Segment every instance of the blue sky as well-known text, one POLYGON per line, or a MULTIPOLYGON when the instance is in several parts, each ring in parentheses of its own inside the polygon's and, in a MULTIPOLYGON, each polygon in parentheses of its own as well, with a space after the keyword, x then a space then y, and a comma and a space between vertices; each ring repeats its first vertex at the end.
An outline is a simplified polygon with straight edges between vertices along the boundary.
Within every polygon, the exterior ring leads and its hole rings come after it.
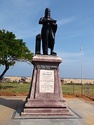
MULTIPOLYGON (((39 33, 41 32, 41 25, 38 24, 39 19, 44 16, 44 12, 45 8, 49 7, 51 10, 51 17, 57 20, 58 28, 57 33, 56 31, 55 46, 55 51, 59 57, 61 57, 63 61, 60 65, 60 76, 66 78, 80 78, 81 76, 81 70, 83 74, 83 78, 94 78, 94 0, 0 0, 0 29, 3 29, 11 31, 15 33, 16 37, 20 39, 20 38, 24 40, 29 49, 33 52, 35 51, 35 36, 39 33), (84 49, 83 50, 83 55, 81 52, 80 48, 84 49), (81 68, 81 62, 83 62, 82 67, 82 71, 81 68), (82 61, 81 60, 81 55, 83 59, 82 61)), ((6 74, 6 75, 27 76, 31 76, 32 72, 33 66, 25 63, 16 63, 15 66, 10 67, 10 68, 6 74)), ((0 65, 0 73, 3 71, 4 67, 0 65)))

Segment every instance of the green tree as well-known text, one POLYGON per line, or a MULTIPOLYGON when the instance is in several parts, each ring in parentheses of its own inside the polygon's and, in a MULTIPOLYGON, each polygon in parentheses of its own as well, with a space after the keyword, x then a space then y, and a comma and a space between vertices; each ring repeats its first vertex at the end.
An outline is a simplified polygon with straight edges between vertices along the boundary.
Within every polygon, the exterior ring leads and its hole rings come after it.
POLYGON ((0 79, 2 78, 9 68, 9 67, 14 65, 17 61, 22 61, 29 62, 31 63, 33 55, 27 47, 25 41, 24 43, 22 39, 16 39, 15 33, 14 35, 12 32, 11 32, 3 30, 0 30, 0 65, 4 65, 5 67, 5 68, 1 75, 0 74, 0 79))

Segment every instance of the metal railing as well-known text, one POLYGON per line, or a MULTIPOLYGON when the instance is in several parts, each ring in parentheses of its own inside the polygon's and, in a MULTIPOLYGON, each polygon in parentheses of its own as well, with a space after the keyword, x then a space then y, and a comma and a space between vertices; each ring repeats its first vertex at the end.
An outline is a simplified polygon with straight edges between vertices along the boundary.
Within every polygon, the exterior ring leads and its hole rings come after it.
POLYGON ((86 83, 88 84, 84 84, 70 83, 72 84, 68 83, 66 84, 62 84, 62 90, 64 95, 77 95, 82 96, 82 95, 94 98, 94 84, 86 83))

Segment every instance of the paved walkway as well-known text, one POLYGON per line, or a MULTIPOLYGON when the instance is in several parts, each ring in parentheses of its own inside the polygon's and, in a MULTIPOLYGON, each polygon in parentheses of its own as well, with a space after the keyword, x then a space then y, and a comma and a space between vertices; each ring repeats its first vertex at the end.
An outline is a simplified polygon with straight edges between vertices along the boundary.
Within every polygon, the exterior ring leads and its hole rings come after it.
POLYGON ((16 118, 15 112, 16 114, 16 111, 19 115, 19 112, 17 112, 17 108, 19 107, 19 104, 23 104, 23 101, 24 103, 26 97, 15 97, 17 96, 11 97, 7 97, 1 96, 0 99, 0 125, 94 125, 94 102, 83 100, 85 99, 75 98, 65 98, 70 109, 74 112, 75 112, 75 113, 77 117, 69 118, 50 118, 46 119, 48 118, 42 119, 39 118, 35 119, 36 118, 32 119, 20 118, 20 115, 19 118, 16 118))

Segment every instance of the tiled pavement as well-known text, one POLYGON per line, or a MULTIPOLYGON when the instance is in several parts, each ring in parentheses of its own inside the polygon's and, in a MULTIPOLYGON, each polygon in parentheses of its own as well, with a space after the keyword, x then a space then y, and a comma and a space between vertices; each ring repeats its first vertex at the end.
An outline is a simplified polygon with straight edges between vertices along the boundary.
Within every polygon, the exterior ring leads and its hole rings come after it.
POLYGON ((19 114, 20 111, 19 110, 22 106, 22 105, 24 102, 26 97, 22 96, 21 97, 19 96, 13 96, 9 97, 1 96, 0 99, 0 125, 94 125, 94 102, 83 100, 85 99, 77 98, 65 98, 70 109, 75 115, 74 117, 64 118, 65 117, 55 118, 39 118, 21 117, 19 114))

